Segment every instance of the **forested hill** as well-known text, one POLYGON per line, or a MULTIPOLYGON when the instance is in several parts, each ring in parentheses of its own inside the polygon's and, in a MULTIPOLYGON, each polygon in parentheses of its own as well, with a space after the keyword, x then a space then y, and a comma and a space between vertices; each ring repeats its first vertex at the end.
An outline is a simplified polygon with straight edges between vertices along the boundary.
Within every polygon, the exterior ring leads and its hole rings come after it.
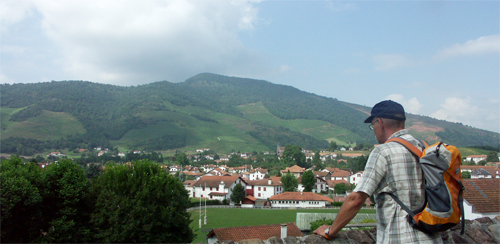
MULTIPOLYGON (((231 77, 202 73, 179 84, 163 81, 135 87, 122 87, 82 81, 67 81, 27 84, 1 85, 1 108, 2 152, 32 154, 48 149, 65 148, 84 148, 96 146, 120 146, 134 149, 157 150, 177 149, 186 150, 203 147, 208 147, 223 151, 239 150, 244 151, 273 151, 277 145, 294 144, 310 149, 328 148, 328 141, 335 140, 338 144, 359 143, 376 143, 373 133, 362 122, 369 112, 370 108, 308 93, 289 86, 277 85, 266 81, 231 77)), ((499 134, 427 117, 409 115, 408 126, 412 133, 430 142, 441 140, 459 146, 469 146, 474 145, 498 147, 499 134)))

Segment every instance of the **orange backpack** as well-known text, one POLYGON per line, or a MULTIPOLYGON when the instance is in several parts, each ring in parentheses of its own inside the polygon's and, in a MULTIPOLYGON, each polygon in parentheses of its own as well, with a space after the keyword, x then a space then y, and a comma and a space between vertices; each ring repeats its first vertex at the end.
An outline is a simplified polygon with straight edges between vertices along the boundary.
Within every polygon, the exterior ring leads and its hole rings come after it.
POLYGON ((425 183, 425 201, 422 207, 416 210, 411 210, 406 206, 393 194, 389 194, 408 214, 407 218, 411 226, 424 232, 430 233, 444 231, 449 229, 457 224, 462 218, 462 225, 461 234, 464 234, 464 223, 463 192, 464 188, 460 169, 461 163, 461 157, 460 152, 455 146, 449 145, 439 142, 429 146, 424 142, 426 148, 422 151, 407 141, 401 138, 393 138, 385 142, 396 142, 406 147, 418 160, 421 166, 425 183))

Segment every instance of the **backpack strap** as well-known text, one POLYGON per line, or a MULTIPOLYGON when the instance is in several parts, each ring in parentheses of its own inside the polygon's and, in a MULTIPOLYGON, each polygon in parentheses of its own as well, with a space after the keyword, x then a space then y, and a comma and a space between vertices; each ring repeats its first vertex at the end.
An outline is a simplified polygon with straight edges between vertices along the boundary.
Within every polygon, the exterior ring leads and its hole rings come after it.
MULTIPOLYGON (((403 138, 395 137, 396 138, 392 138, 386 141, 385 143, 392 142, 396 142, 402 145, 408 149, 412 154, 419 158, 423 155, 422 151, 412 144, 403 138)), ((427 148, 427 143, 423 142, 425 141, 420 141, 426 146, 427 148)))
POLYGON ((414 218, 415 214, 415 213, 406 206, 398 197, 391 193, 385 193, 391 196, 401 207, 404 210, 412 217, 410 218, 414 218))
POLYGON ((461 188, 459 191, 458 202, 459 200, 459 207, 461 211, 461 222, 462 220, 461 226, 461 230, 460 234, 463 235, 464 233, 465 226, 465 222, 464 215, 465 217, 463 202, 463 192, 465 188, 462 183, 461 181, 457 180, 461 188))

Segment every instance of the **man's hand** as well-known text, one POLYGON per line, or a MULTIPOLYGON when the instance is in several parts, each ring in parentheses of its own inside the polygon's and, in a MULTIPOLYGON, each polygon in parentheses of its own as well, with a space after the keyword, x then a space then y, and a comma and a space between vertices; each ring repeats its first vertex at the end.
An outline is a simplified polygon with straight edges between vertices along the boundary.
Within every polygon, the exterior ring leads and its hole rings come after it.
POLYGON ((317 229, 314 231, 313 230, 313 234, 316 234, 321 236, 329 240, 331 240, 333 237, 328 236, 325 232, 325 230, 329 228, 331 226, 329 225, 323 225, 321 226, 317 229))

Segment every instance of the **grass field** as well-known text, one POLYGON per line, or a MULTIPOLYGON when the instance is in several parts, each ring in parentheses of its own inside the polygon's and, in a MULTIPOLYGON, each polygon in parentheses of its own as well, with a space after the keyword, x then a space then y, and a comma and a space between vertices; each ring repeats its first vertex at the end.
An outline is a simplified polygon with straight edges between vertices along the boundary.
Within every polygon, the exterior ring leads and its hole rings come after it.
POLYGON ((28 138, 32 138, 40 140, 53 140, 63 138, 69 135, 82 134, 86 133, 86 132, 82 125, 75 117, 68 113, 60 112, 43 111, 39 116, 20 122, 12 122, 7 120, 9 112, 16 112, 10 109, 2 109, 2 124, 2 136, 4 139, 12 136, 28 138))
MULTIPOLYGON (((213 228, 225 227, 246 226, 277 224, 291 222, 296 222, 296 215, 298 212, 317 213, 337 213, 339 209, 255 209, 233 208, 207 208, 207 225, 202 225, 201 230, 199 227, 200 211, 197 209, 190 212, 193 220, 191 226, 196 236, 193 243, 206 242, 206 234, 213 228)), ((359 213, 375 213, 375 209, 362 209, 359 213)), ((205 209, 202 207, 202 213, 205 214, 205 209)), ((202 223, 203 221, 203 215, 202 217, 202 223)))

